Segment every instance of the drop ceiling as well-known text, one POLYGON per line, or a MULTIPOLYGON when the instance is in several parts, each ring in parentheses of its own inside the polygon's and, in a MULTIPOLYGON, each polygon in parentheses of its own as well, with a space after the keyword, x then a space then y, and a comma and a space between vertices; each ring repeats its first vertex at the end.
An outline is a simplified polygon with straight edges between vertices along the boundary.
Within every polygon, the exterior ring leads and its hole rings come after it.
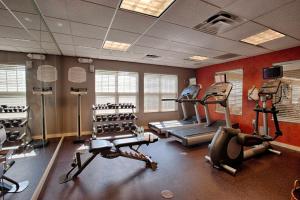
POLYGON ((119 0, 0 0, 0 50, 73 56, 136 62, 190 68, 196 68, 213 64, 220 63, 270 52, 300 45, 300 0, 180 0, 176 0, 163 15, 158 18, 119 9, 119 0), (244 20, 240 23, 217 35, 212 35, 192 29, 193 28, 221 10, 238 16, 244 20), (285 37, 264 43, 258 46, 242 43, 240 40, 251 35, 267 30, 272 29, 286 35, 285 37), (133 44, 127 52, 114 51, 102 49, 104 40, 133 44), (210 58, 203 61, 192 61, 187 58, 197 55, 210 58), (238 56, 230 59, 216 59, 225 54, 238 54, 238 56), (148 54, 160 56, 157 58, 148 58, 148 54))

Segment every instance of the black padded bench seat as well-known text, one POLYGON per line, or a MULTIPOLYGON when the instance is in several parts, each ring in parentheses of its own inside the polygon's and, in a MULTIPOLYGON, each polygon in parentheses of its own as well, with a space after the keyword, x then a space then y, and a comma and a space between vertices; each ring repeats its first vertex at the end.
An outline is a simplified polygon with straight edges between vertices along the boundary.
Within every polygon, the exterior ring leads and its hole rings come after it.
POLYGON ((152 141, 148 140, 145 140, 144 137, 133 137, 135 138, 130 138, 114 140, 113 143, 115 146, 116 147, 122 147, 129 146, 140 145, 152 143, 157 141, 158 140, 157 138, 152 141))
POLYGON ((106 140, 91 140, 89 152, 92 153, 98 153, 104 150, 110 150, 113 146, 114 145, 110 142, 106 140))

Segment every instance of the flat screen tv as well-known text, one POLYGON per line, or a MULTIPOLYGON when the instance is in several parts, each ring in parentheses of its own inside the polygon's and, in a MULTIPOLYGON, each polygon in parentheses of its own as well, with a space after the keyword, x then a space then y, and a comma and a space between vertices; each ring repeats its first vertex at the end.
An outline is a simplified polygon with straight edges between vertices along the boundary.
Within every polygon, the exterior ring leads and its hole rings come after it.
POLYGON ((283 70, 282 66, 273 66, 269 67, 263 68, 263 79, 272 79, 281 78, 283 75, 283 70))

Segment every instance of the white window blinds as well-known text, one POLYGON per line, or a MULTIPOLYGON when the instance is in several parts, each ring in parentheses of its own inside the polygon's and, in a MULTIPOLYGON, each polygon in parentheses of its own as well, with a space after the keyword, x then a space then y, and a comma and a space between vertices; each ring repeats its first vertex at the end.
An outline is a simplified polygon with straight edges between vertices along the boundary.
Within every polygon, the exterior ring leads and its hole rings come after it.
POLYGON ((144 112, 155 112, 176 111, 177 109, 177 104, 173 101, 161 101, 161 99, 168 98, 176 98, 178 94, 178 79, 176 75, 151 74, 146 73, 145 75, 144 73, 144 112))
POLYGON ((278 120, 281 121, 296 123, 300 123, 300 70, 291 70, 287 71, 284 71, 284 76, 282 80, 282 98, 280 103, 276 106, 279 111, 278 116, 278 120))
MULTIPOLYGON (((238 69, 234 70, 226 71, 222 72, 218 72, 224 74, 225 72, 227 81, 228 82, 232 83, 233 87, 228 99, 229 104, 230 114, 241 115, 242 115, 242 101, 243 95, 242 97, 243 91, 243 70, 241 69, 238 69)), ((224 112, 224 108, 222 106, 218 105, 216 107, 216 111, 219 112, 224 112)))
POLYGON ((26 75, 25 66, 8 65, 4 65, 0 64, 0 105, 9 105, 13 106, 20 105, 26 105, 26 75))
POLYGON ((96 104, 117 103, 131 103, 137 106, 138 110, 138 73, 134 72, 109 71, 100 70, 96 70, 95 75, 95 84, 96 100, 96 104))

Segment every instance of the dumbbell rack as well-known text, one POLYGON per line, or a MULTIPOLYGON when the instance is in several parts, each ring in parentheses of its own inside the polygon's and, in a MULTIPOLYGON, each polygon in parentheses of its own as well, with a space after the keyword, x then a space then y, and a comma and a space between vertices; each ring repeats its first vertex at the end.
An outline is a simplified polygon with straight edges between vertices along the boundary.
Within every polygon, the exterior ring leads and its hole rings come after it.
POLYGON ((47 131, 45 105, 45 96, 48 95, 52 95, 53 93, 52 87, 33 87, 33 94, 41 96, 41 123, 42 135, 42 139, 33 141, 33 148, 42 148, 47 146, 49 142, 48 143, 47 136, 47 131))
POLYGON ((136 127, 136 123, 137 117, 134 115, 136 107, 134 105, 130 104, 111 104, 107 103, 109 104, 92 105, 93 117, 93 127, 92 138, 96 138, 98 134, 102 137, 109 136, 118 136, 131 134, 129 135, 132 135, 134 130, 130 129, 136 127), (121 124, 126 123, 127 125, 131 123, 133 125, 130 127, 128 126, 127 130, 125 130, 126 128, 121 124), (131 109, 131 112, 125 113, 120 112, 120 111, 125 109, 131 109), (119 117, 126 114, 129 116, 133 118, 127 118, 123 117, 119 117), (108 130, 104 130, 104 128, 107 123, 108 130), (114 127, 115 128, 110 128, 113 123, 114 127), (99 126, 101 127, 101 131, 99 133, 99 126), (109 112, 106 111, 111 110, 112 112, 107 113, 109 112), (120 130, 117 130, 117 127, 119 127, 120 130), (109 116, 111 116, 111 120, 110 121, 109 116), (118 126, 114 126, 117 124, 118 124, 118 126))
POLYGON ((5 128, 6 133, 7 135, 7 139, 8 141, 13 143, 18 149, 27 147, 32 141, 30 131, 28 126, 29 116, 30 109, 29 106, 13 106, 1 105, 0 108, 0 122, 5 128), (21 144, 19 143, 21 140, 21 144))
POLYGON ((84 143, 84 141, 85 140, 81 139, 81 98, 83 95, 87 95, 87 88, 75 88, 71 87, 70 92, 70 94, 78 96, 77 97, 77 137, 73 142, 74 144, 79 143, 84 143))

